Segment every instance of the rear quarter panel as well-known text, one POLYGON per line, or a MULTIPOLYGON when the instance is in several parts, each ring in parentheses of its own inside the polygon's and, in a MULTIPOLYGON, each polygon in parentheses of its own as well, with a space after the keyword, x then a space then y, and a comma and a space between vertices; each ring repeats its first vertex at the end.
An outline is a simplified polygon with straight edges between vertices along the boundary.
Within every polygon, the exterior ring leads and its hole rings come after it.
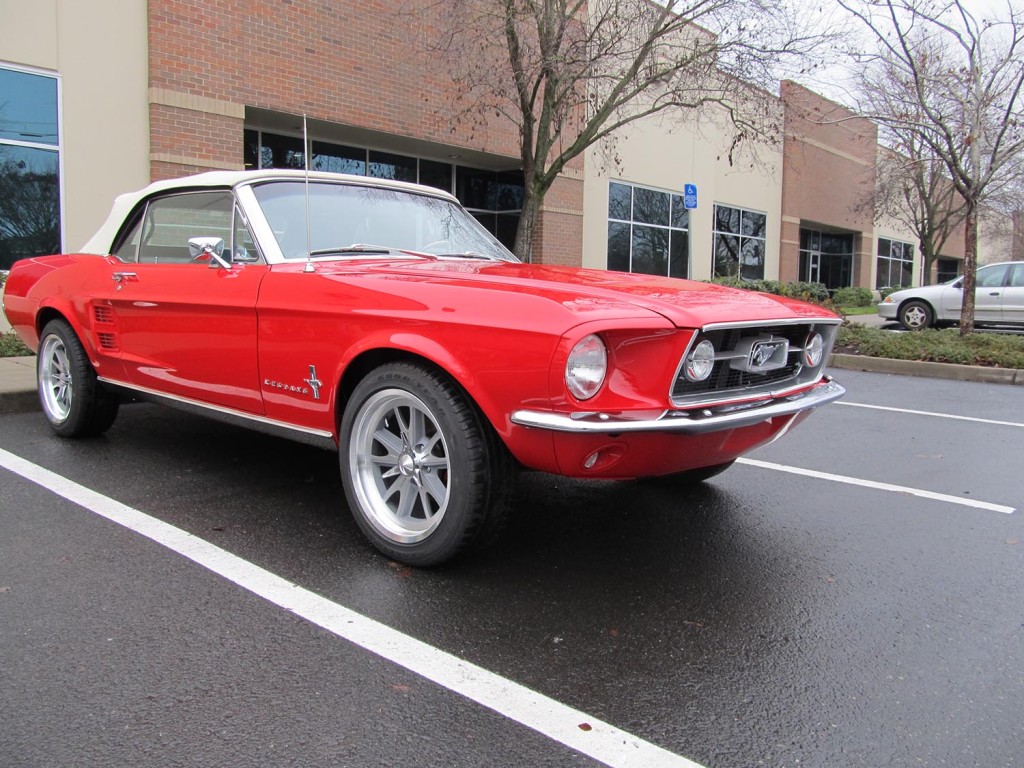
POLYGON ((90 310, 100 289, 109 278, 109 258, 93 255, 55 255, 22 260, 14 263, 5 287, 4 308, 11 326, 23 341, 33 350, 38 350, 39 335, 46 322, 55 317, 62 317, 70 324, 83 345, 98 374, 121 378, 121 363, 117 356, 105 353, 98 346, 90 310))

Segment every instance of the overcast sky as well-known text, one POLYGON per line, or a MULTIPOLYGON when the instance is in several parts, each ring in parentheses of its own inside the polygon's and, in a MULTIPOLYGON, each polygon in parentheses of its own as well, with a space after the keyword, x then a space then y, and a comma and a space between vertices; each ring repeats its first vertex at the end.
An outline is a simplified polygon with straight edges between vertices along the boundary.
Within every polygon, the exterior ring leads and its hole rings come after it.
MULTIPOLYGON (((852 63, 838 52, 833 63, 824 65, 812 72, 787 74, 786 76, 838 102, 849 105, 855 104, 856 100, 852 91, 853 86, 851 76, 852 63)), ((1024 3, 1020 0, 961 0, 962 5, 977 18, 1009 18, 1009 8, 1014 8, 1018 14, 1024 14, 1024 3)), ((867 51, 872 50, 876 44, 861 22, 852 21, 850 28, 850 39, 858 37, 863 41, 861 49, 867 51)), ((826 18, 830 12, 828 6, 832 4, 836 23, 850 22, 848 14, 831 0, 824 0, 821 5, 825 12, 826 18)))

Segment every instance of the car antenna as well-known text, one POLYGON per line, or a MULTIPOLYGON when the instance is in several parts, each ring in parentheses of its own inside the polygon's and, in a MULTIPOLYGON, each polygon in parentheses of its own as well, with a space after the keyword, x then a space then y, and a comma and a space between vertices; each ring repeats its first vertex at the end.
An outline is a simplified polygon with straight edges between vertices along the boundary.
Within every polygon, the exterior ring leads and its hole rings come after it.
POLYGON ((305 172, 305 205, 307 260, 304 268, 304 272, 311 273, 315 271, 312 260, 310 224, 309 181, 309 165, 310 145, 308 139, 306 114, 304 112, 303 117, 304 166, 305 172))

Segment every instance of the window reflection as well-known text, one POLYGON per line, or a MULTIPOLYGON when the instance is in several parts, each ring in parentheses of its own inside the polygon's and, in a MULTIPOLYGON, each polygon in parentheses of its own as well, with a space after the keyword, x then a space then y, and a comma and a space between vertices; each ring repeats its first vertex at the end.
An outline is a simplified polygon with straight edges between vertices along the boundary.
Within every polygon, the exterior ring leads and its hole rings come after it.
POLYGON ((611 270, 683 278, 688 277, 689 217, 681 195, 619 182, 609 182, 607 268, 611 270))
POLYGON ((57 80, 53 77, 5 69, 0 69, 0 138, 26 142, 48 144, 55 146, 59 143, 57 111, 57 80))
POLYGON ((766 224, 767 218, 764 213, 723 205, 716 205, 714 209, 714 227, 713 238, 714 276, 719 277, 729 277, 747 280, 759 280, 764 278, 764 269, 766 249, 766 224))
POLYGON ((61 252, 60 223, 59 161, 57 151, 5 145, 0 145, 0 269, 9 269, 13 262, 21 258, 61 252))
POLYGON ((312 145, 312 162, 311 166, 312 170, 359 175, 367 175, 366 151, 357 148, 314 141, 312 145))

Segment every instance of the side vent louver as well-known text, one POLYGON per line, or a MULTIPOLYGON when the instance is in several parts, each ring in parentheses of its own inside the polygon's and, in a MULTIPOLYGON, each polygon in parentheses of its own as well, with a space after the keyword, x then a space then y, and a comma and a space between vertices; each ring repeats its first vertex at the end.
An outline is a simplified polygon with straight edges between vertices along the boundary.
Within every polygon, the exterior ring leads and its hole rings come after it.
POLYGON ((93 305, 93 318, 95 327, 97 344, 100 349, 106 352, 115 352, 119 349, 118 336, 116 332, 114 312, 112 306, 101 304, 93 305))

